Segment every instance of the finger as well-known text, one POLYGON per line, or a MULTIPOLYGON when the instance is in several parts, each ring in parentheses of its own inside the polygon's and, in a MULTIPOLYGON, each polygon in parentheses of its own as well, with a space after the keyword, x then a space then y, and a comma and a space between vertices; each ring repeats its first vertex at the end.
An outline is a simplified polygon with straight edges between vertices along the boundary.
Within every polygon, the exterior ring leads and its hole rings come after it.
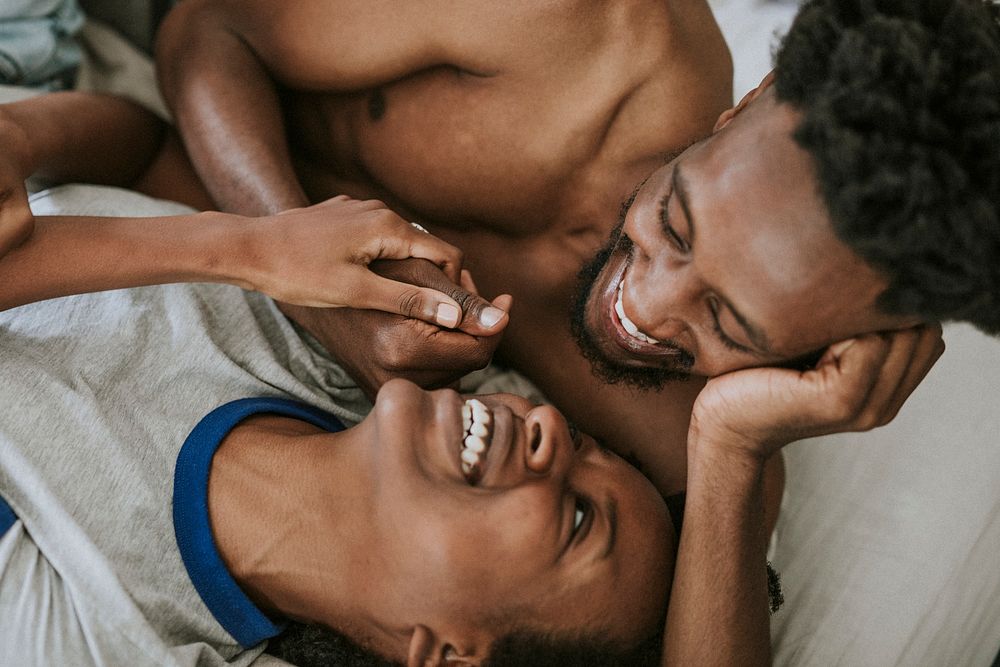
POLYGON ((472 336, 457 330, 443 330, 439 329, 424 336, 411 339, 402 353, 405 355, 407 368, 411 371, 425 371, 428 377, 439 377, 450 372, 454 377, 482 368, 488 364, 502 336, 482 337, 472 336))
POLYGON ((368 275, 357 291, 361 296, 356 303, 348 304, 353 307, 379 310, 425 321, 446 328, 455 328, 462 320, 462 310, 459 304, 452 298, 442 292, 380 277, 365 270, 368 275))
POLYGON ((478 296, 480 295, 478 288, 473 280, 471 272, 466 269, 462 269, 460 276, 459 285, 468 292, 478 296))
POLYGON ((439 268, 424 260, 412 259, 396 261, 381 261, 372 263, 371 269, 380 275, 416 285, 437 290, 451 297, 463 310, 463 318, 458 328, 464 332, 476 336, 493 336, 505 328, 509 320, 506 312, 488 301, 450 281, 439 268))
POLYGON ((506 294, 504 294, 499 296, 492 301, 493 305, 503 310, 509 314, 513 304, 513 296, 506 294))
POLYGON ((385 235, 378 239, 380 246, 371 259, 395 259, 418 258, 427 260, 438 266, 452 282, 459 282, 464 257, 461 250, 439 238, 428 233, 416 229, 405 222, 406 228, 398 235, 385 235))
POLYGON ((913 392, 922 382, 944 352, 945 344, 941 336, 941 326, 936 324, 928 326, 921 334, 913 353, 907 373, 897 388, 889 404, 886 422, 892 421, 913 392))
POLYGON ((815 371, 806 371, 806 377, 816 377, 818 393, 817 400, 822 401, 820 408, 830 424, 839 424, 846 428, 854 428, 858 415, 863 411, 878 380, 881 367, 889 352, 890 344, 886 338, 877 334, 869 334, 832 345, 815 371))
POLYGON ((887 353, 877 373, 876 381, 870 393, 864 409, 858 418, 857 429, 866 430, 883 425, 891 420, 893 400, 911 368, 911 364, 920 338, 920 332, 913 329, 883 334, 889 345, 887 353))

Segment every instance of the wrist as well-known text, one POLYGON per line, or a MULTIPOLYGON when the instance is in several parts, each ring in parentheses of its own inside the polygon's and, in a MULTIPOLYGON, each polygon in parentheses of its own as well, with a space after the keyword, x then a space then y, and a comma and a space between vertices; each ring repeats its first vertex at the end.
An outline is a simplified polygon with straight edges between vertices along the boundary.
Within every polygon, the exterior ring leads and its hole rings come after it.
POLYGON ((771 454, 779 448, 759 439, 738 433, 724 427, 710 426, 693 417, 689 427, 687 446, 688 460, 692 462, 709 462, 713 465, 719 465, 736 470, 754 471, 763 469, 771 454))
POLYGON ((234 285, 247 290, 258 289, 254 280, 256 263, 252 224, 253 220, 232 214, 215 211, 207 211, 195 214, 195 222, 201 230, 201 246, 207 252, 198 254, 198 265, 194 267, 194 271, 206 280, 234 285))

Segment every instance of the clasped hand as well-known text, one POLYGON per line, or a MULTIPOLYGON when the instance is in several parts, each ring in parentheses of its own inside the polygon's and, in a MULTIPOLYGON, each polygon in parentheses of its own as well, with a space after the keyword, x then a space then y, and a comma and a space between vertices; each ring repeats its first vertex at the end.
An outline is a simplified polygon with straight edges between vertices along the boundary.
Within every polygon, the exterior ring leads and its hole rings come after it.
POLYGON ((815 368, 804 371, 775 368, 755 368, 734 372, 710 380, 699 395, 693 411, 689 443, 720 447, 763 461, 792 441, 838 432, 869 430, 890 422, 944 351, 940 325, 932 324, 903 330, 865 335, 830 346, 815 368))
POLYGON ((377 200, 361 201, 339 196, 310 207, 286 211, 277 215, 250 220, 249 268, 244 280, 247 287, 263 292, 278 300, 300 306, 378 310, 424 321, 448 328, 456 327, 462 320, 461 304, 444 292, 379 276, 370 270, 370 265, 378 260, 416 258, 425 259, 437 266, 454 283, 459 283, 463 257, 461 251, 448 243, 411 225, 377 200))

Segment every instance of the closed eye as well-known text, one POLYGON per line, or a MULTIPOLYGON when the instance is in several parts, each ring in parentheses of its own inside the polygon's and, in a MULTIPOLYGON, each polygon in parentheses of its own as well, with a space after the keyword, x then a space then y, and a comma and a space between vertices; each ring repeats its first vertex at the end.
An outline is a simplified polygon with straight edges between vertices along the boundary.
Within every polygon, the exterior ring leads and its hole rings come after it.
POLYGON ((661 199, 660 206, 660 217, 661 227, 664 234, 673 245, 681 252, 687 254, 690 250, 690 245, 681 237, 670 223, 669 210, 669 205, 671 194, 669 192, 661 199))
POLYGON ((713 329, 716 335, 726 348, 748 354, 753 354, 753 351, 731 339, 722 329, 719 317, 719 307, 716 301, 710 299, 709 304, 713 325, 713 329))

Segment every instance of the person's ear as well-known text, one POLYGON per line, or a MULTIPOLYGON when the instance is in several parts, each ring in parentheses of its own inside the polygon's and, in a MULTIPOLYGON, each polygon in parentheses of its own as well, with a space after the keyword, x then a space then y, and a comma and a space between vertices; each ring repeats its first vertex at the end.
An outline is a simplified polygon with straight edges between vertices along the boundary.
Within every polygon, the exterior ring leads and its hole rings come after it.
POLYGON ((768 73, 757 87, 748 92, 736 106, 723 112, 717 120, 712 133, 719 131, 725 127, 752 102, 765 91, 772 86, 775 78, 775 72, 773 70, 768 73))
POLYGON ((454 644, 445 641, 427 626, 421 625, 416 625, 411 636, 406 667, 479 667, 485 660, 478 647, 466 646, 459 647, 454 644))

